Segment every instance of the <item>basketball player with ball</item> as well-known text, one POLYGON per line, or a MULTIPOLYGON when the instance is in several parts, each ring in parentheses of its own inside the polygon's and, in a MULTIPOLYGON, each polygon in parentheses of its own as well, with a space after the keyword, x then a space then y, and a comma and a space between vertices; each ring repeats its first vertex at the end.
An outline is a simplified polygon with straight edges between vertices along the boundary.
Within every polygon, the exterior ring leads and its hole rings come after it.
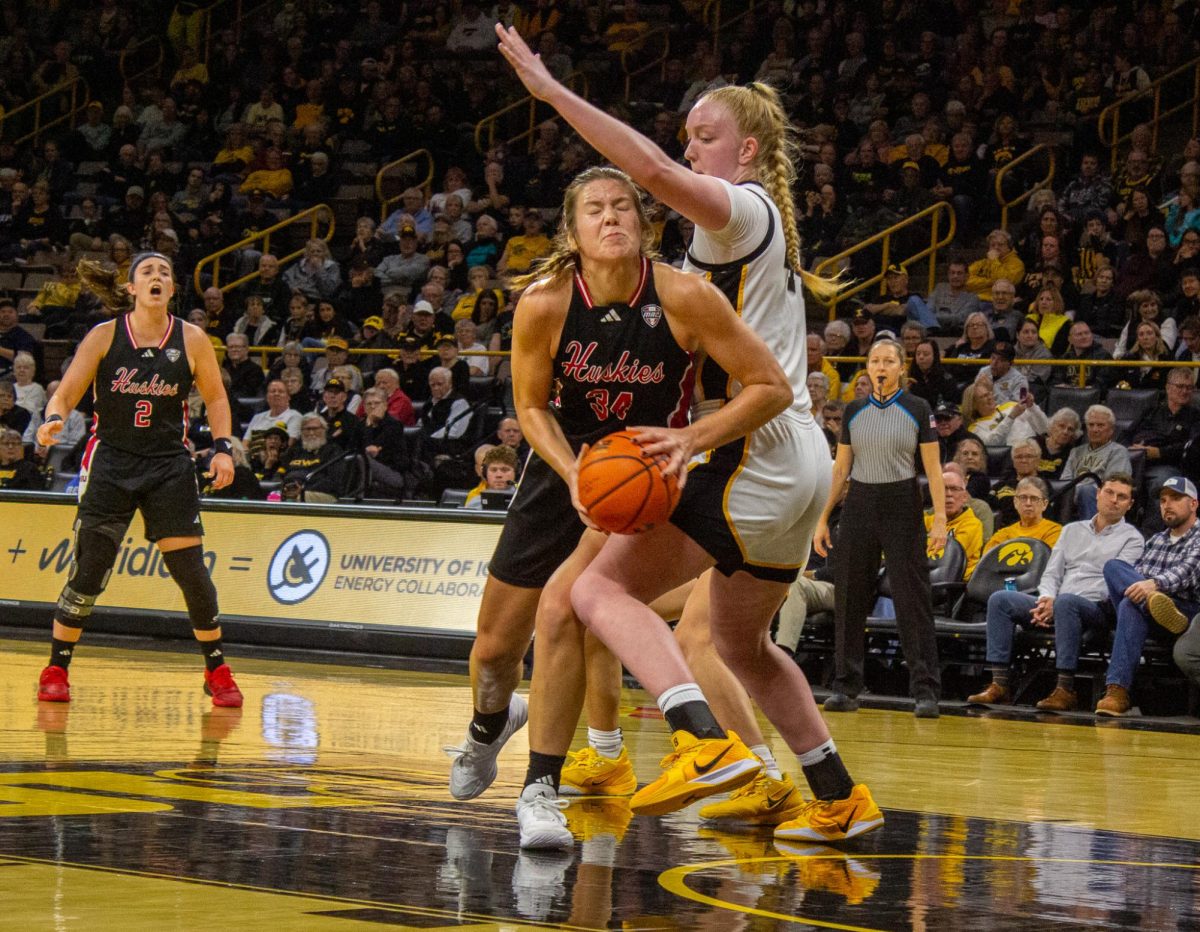
MULTIPOLYGON (((740 318, 764 340, 786 373, 791 396, 785 409, 766 424, 711 448, 692 470, 671 520, 635 535, 611 535, 572 587, 571 603, 581 621, 613 651, 657 701, 673 733, 674 753, 664 760, 664 774, 635 794, 630 806, 639 814, 671 812, 727 788, 711 777, 740 759, 756 762, 750 781, 763 769, 743 742, 721 727, 671 631, 647 605, 656 597, 714 567, 694 592, 707 595, 706 626, 718 657, 745 687, 797 757, 816 798, 774 829, 776 838, 837 842, 879 827, 884 820, 868 789, 850 778, 799 667, 769 640, 770 622, 807 557, 833 474, 829 451, 811 414, 806 384, 805 312, 801 281, 824 297, 836 287, 803 270, 791 191, 796 155, 790 124, 775 90, 764 84, 716 89, 702 96, 687 117, 689 171, 632 128, 590 104, 555 79, 514 30, 497 25, 499 49, 533 97, 549 104, 591 145, 656 198, 696 223, 685 268, 706 275, 735 305, 740 318)), ((697 373, 693 428, 727 412, 740 398, 741 377, 708 359, 697 373)), ((653 453, 675 457, 674 436, 654 445, 653 453)))
MULTIPOLYGON (((672 476, 682 487, 691 454, 723 444, 775 416, 791 399, 786 379, 764 343, 739 321, 727 299, 711 283, 645 258, 653 234, 638 191, 623 172, 608 167, 584 171, 565 191, 562 227, 550 256, 527 279, 513 320, 513 394, 521 426, 534 451, 520 482, 489 569, 489 588, 535 590, 538 624, 543 615, 571 615, 569 591, 576 577, 606 539, 585 514, 575 495, 577 456, 589 445, 625 428, 635 428, 643 455, 657 476, 672 476), (736 400, 711 418, 689 425, 686 417, 696 365, 709 362, 735 374, 745 387, 736 400)), ((574 630, 574 638, 536 639, 530 717, 530 765, 518 810, 522 847, 568 847, 573 843, 557 800, 558 777, 584 703, 584 628, 555 623, 556 630, 574 630)), ((452 792, 456 776, 492 781, 496 758, 479 752, 480 741, 469 735, 452 768, 452 792)), ((510 734, 521 715, 509 715, 502 727, 510 734)))

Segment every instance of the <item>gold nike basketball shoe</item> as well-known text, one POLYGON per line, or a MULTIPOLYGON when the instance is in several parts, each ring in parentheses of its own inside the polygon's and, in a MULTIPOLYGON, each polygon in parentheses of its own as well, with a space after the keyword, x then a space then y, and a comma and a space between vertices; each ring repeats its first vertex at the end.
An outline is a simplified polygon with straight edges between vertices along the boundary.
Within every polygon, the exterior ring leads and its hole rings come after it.
POLYGON ((626 749, 622 748, 618 758, 606 758, 589 746, 571 754, 561 772, 560 785, 560 796, 630 796, 637 790, 637 780, 626 749))
POLYGON ((661 760, 664 772, 658 779, 639 790, 630 801, 632 811, 639 815, 660 815, 679 810, 698 800, 739 787, 753 780, 762 768, 762 763, 732 731, 723 738, 700 739, 683 729, 672 734, 673 752, 661 760))
POLYGON ((788 775, 784 774, 781 780, 773 779, 764 769, 750 782, 738 789, 726 800, 710 804, 700 809, 699 818, 710 821, 736 821, 762 825, 777 825, 797 818, 807 801, 788 775))
POLYGON ((876 829, 883 824, 884 818, 866 786, 860 783, 854 786, 849 798, 838 800, 811 800, 794 819, 775 826, 774 837, 780 840, 827 842, 846 840, 876 829))

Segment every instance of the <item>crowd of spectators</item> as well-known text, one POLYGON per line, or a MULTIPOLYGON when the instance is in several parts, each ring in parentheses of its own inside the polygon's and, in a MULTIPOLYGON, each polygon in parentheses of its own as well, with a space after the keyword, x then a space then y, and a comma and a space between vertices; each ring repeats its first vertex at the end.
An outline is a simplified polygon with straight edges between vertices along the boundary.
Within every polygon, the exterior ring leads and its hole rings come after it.
MULTIPOLYGON (((0 46, 0 107, 7 113, 61 82, 85 77, 93 97, 75 121, 18 145, 0 131, 0 271, 54 267, 36 291, 0 305, 0 488, 44 486, 47 453, 31 443, 57 372, 45 369, 47 340, 68 346, 104 315, 73 270, 85 255, 125 267, 139 249, 171 255, 179 285, 176 312, 206 329, 221 352, 242 440, 235 496, 329 499, 347 490, 346 453, 361 458, 361 488, 403 500, 473 487, 471 503, 513 481, 507 451, 527 452, 512 414, 506 359, 485 352, 509 350, 515 297, 509 282, 549 250, 564 184, 596 155, 551 118, 539 123, 529 145, 474 147, 476 124, 520 94, 495 51, 494 23, 516 26, 559 76, 584 71, 592 95, 682 159, 682 119, 701 93, 727 83, 767 80, 780 89, 801 141, 796 207, 809 265, 944 199, 957 213, 955 252, 936 287, 924 294, 902 263, 889 266, 880 295, 842 306, 841 316, 807 337, 814 411, 835 444, 845 402, 871 391, 859 361, 879 333, 892 331, 909 352, 909 387, 934 409, 943 462, 960 469, 971 499, 1016 524, 1018 485, 1029 478, 1072 484, 1064 518, 1091 519, 1106 478, 1132 475, 1130 519, 1152 534, 1162 528, 1158 492, 1173 475, 1197 476, 1195 369, 1150 364, 1200 362, 1200 138, 1180 141, 1137 124, 1113 172, 1096 130, 1102 108, 1197 55, 1198 4, 946 0, 864 3, 769 0, 714 38, 690 0, 647 4, 573 0, 452 4, 298 0, 235 32, 215 27, 206 47, 200 4, 107 0, 95 5, 6 3, 0 46), (344 184, 371 180, 377 167, 421 147, 432 153, 433 184, 407 188, 382 222, 372 200, 330 241, 310 238, 292 263, 247 244, 226 256, 221 281, 250 276, 231 291, 193 280, 198 261, 308 207, 340 200, 344 184), (1059 172, 1003 230, 994 193, 997 174, 1039 141, 1056 147, 1059 172), (146 35, 167 35, 166 68, 132 87, 115 80, 120 51, 146 35), (622 64, 653 58, 655 28, 671 29, 670 56, 624 89, 622 64), (1113 369, 1088 364, 1113 359, 1138 364, 1113 369), (13 431, 25 442, 14 460, 13 431)), ((681 264, 692 232, 683 217, 650 205, 664 259, 681 264)), ((1006 197, 1030 188, 1045 165, 1034 159, 1003 179, 1006 197)), ((210 443, 199 397, 190 401, 190 440, 201 460, 210 443)), ((1150 116, 1140 103, 1122 112, 1123 127, 1150 116)), ((84 436, 88 401, 67 438, 84 436)))

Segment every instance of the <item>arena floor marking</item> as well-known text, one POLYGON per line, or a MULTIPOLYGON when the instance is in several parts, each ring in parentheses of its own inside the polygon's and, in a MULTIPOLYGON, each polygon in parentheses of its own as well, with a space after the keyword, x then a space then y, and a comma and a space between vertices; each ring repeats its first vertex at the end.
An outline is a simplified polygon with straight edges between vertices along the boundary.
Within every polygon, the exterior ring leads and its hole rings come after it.
MULTIPOLYGON (((234 659, 247 704, 243 710, 214 710, 200 691, 196 654, 86 646, 72 667, 75 701, 65 709, 34 701, 34 683, 45 658, 44 644, 0 639, 0 891, 0 928, 121 928, 123 932, 186 928, 198 913, 212 908, 274 926, 272 932, 389 926, 398 928, 708 930, 981 928, 1001 932, 1200 927, 1200 823, 1193 807, 1200 743, 1193 735, 955 715, 925 723, 904 712, 873 709, 828 720, 855 776, 871 786, 887 817, 885 827, 835 849, 774 843, 769 829, 739 831, 698 821, 697 806, 661 819, 633 818, 626 800, 578 800, 565 810, 576 848, 562 855, 518 851, 513 810, 528 746, 524 731, 505 749, 496 786, 466 805, 448 798, 443 745, 461 741, 470 690, 463 676, 293 660, 234 659)), ((667 743, 666 727, 643 692, 629 690, 621 719, 635 767, 643 780, 653 777, 667 743)), ((767 732, 786 770, 796 765, 773 732, 767 732)))

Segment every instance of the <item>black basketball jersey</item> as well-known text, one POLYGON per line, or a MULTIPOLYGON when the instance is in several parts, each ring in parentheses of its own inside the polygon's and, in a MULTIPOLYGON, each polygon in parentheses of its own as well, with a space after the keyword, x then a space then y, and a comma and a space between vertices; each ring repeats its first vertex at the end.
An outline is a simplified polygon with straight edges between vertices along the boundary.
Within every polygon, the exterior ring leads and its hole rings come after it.
POLYGON ((111 346, 99 364, 94 382, 95 416, 92 429, 96 439, 117 449, 147 457, 175 455, 185 450, 186 422, 186 404, 193 378, 185 348, 183 322, 171 316, 166 333, 158 345, 138 347, 125 314, 116 321, 111 346))
POLYGON ((595 306, 581 274, 576 271, 570 304, 564 322, 554 366, 556 389, 553 403, 564 433, 574 444, 633 426, 686 426, 693 385, 693 355, 678 345, 666 319, 655 288, 653 263, 643 258, 639 283, 627 302, 595 306))

